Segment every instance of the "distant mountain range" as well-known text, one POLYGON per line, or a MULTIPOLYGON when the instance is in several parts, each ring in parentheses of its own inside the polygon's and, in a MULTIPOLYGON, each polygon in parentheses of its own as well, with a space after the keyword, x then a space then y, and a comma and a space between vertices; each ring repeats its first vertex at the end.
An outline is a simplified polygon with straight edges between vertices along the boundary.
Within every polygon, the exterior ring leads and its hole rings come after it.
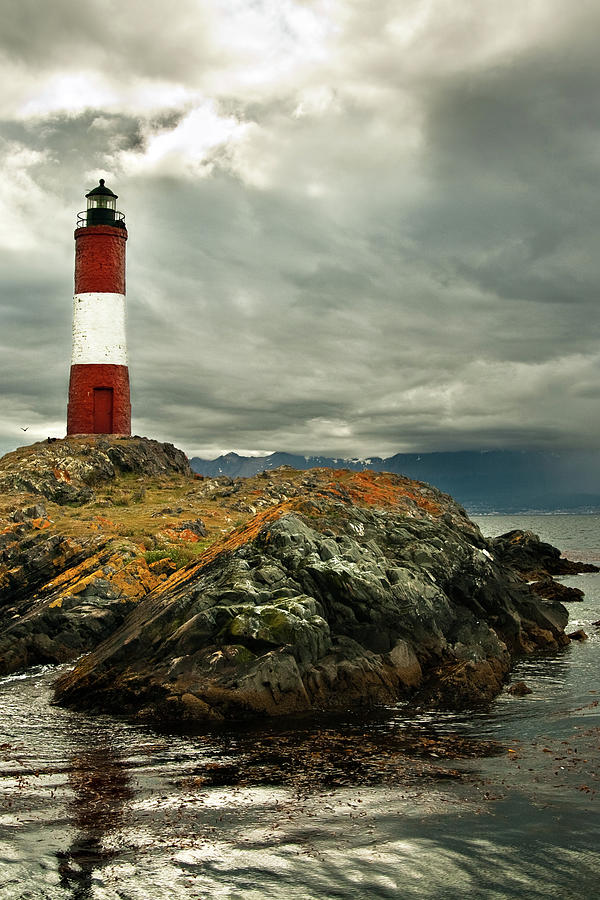
POLYGON ((363 469, 391 472, 427 482, 450 494, 472 513, 552 512, 600 512, 600 454, 596 451, 514 451, 492 450, 405 454, 399 454, 386 458, 334 458, 322 456, 307 456, 278 452, 262 457, 245 457, 232 452, 210 461, 195 457, 190 460, 193 470, 206 476, 247 477, 285 464, 300 470, 316 467, 363 469))

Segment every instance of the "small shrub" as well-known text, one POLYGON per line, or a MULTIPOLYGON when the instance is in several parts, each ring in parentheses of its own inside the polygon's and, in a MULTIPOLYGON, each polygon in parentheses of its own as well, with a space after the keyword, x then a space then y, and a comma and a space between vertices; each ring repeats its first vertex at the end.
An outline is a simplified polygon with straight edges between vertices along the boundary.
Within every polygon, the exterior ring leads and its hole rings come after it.
POLYGON ((157 561, 161 559, 170 558, 170 554, 168 550, 147 550, 144 555, 145 561, 149 564, 157 561))
POLYGON ((178 569, 192 561, 197 554, 193 549, 186 547, 173 545, 162 549, 152 550, 147 551, 144 555, 145 560, 149 564, 158 560, 168 558, 172 560, 178 569))

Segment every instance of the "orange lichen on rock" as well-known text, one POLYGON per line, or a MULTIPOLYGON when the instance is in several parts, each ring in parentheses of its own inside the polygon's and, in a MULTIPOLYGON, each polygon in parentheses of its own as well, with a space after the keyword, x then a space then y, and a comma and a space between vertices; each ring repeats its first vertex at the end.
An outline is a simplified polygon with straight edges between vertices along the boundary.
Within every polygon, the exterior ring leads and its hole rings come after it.
POLYGON ((0 532, 0 534, 8 534, 12 532, 16 532, 17 530, 22 524, 21 522, 12 522, 5 526, 0 532))
POLYGON ((175 562, 168 557, 166 557, 147 564, 150 572, 162 579, 168 575, 170 575, 177 569, 175 562))
POLYGON ((66 598, 82 594, 87 588, 92 588, 97 581, 108 582, 123 602, 140 599, 156 587, 163 579, 157 574, 152 572, 143 558, 136 558, 123 565, 123 556, 117 552, 102 563, 97 555, 88 559, 84 563, 69 570, 44 587, 43 593, 48 594, 51 586, 58 591, 58 596, 50 603, 50 607, 60 607, 66 598), (93 571, 89 571, 90 566, 94 566, 93 571))
POLYGON ((418 507, 435 516, 439 516, 442 515, 443 511, 442 507, 434 501, 423 495, 412 492, 408 490, 403 490, 402 495, 412 500, 418 507))
POLYGON ((176 530, 172 528, 168 527, 161 530, 160 535, 170 542, 182 542, 195 543, 199 541, 199 536, 189 529, 176 530))
POLYGON ((378 506, 386 508, 393 508, 401 504, 403 498, 409 499, 420 508, 433 515, 441 515, 443 510, 440 505, 423 494, 417 493, 409 488, 406 480, 399 476, 367 470, 356 472, 350 472, 346 470, 333 470, 333 474, 340 480, 329 482, 326 487, 328 495, 338 496, 343 499, 345 495, 355 503, 359 505, 378 506))
POLYGON ((84 562, 65 571, 57 578, 46 584, 40 593, 42 595, 58 591, 58 596, 51 602, 50 607, 61 606, 63 601, 66 597, 73 596, 83 593, 85 589, 101 578, 108 580, 104 571, 105 567, 111 567, 122 566, 122 558, 119 554, 115 554, 102 562, 100 556, 96 554, 88 558, 84 562))
POLYGON ((101 530, 105 528, 115 528, 115 523, 111 520, 102 516, 95 516, 91 524, 91 527, 97 530, 101 530))
POLYGON ((54 467, 52 471, 53 471, 54 476, 58 481, 62 481, 67 483, 71 483, 71 477, 68 471, 62 470, 58 467, 54 467))
MULTIPOLYGON (((58 588, 82 577, 91 572, 98 564, 98 560, 97 556, 91 556, 84 560, 79 564, 67 569, 50 581, 45 584, 43 589, 44 593, 49 593, 58 588)), ((72 541, 67 542, 74 550, 76 546, 72 541)))
POLYGON ((51 527, 52 521, 47 517, 39 517, 41 518, 36 518, 30 521, 32 525, 35 529, 42 530, 51 527))
POLYGON ((286 500, 254 516, 244 525, 231 532, 225 537, 215 542, 198 556, 197 561, 184 567, 173 574, 161 587, 161 593, 163 589, 171 591, 180 583, 184 583, 220 556, 232 552, 255 538, 266 524, 275 521, 294 509, 297 504, 295 500, 286 500))
POLYGON ((162 580, 159 576, 151 571, 143 558, 136 558, 108 579, 113 587, 118 590, 123 600, 137 600, 144 596, 156 587, 162 580))
POLYGON ((368 471, 352 473, 347 488, 352 499, 356 502, 377 506, 392 506, 396 505, 401 494, 400 486, 394 483, 390 475, 382 475, 368 471))

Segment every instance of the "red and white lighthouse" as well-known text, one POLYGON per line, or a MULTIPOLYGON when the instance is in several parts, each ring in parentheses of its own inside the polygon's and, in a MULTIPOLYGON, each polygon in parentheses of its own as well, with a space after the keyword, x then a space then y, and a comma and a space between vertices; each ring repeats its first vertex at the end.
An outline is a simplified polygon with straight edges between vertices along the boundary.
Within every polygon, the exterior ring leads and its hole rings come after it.
POLYGON ((129 435, 131 431, 131 411, 126 339, 125 266, 127 233, 123 214, 116 210, 117 195, 105 186, 104 179, 100 179, 99 185, 87 194, 87 209, 79 214, 76 228, 75 289, 73 305, 73 336, 67 419, 67 434, 115 433, 129 435))

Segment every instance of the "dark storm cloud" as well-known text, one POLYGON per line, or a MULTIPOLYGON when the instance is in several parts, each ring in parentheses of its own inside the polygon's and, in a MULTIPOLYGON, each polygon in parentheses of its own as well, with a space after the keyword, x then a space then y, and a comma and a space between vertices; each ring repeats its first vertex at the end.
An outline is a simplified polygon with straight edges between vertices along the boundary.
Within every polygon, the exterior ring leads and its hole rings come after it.
POLYGON ((37 8, 34 29, 26 30, 33 4, 5 5, 1 45, 16 84, 13 106, 6 106, 0 149, 5 173, 0 251, 4 263, 3 446, 12 447, 25 415, 41 435, 63 432, 73 263, 71 231, 85 192, 103 174, 119 195, 129 223, 128 262, 129 342, 135 429, 206 454, 232 448, 385 455, 398 451, 479 447, 598 446, 598 244, 600 224, 596 201, 600 64, 592 40, 600 18, 589 4, 574 11, 564 3, 499 5, 482 3, 424 4, 298 3, 185 2, 167 17, 166 3, 63 2, 37 8))
POLYGON ((99 68, 120 78, 135 72, 143 76, 178 78, 197 67, 204 67, 212 54, 205 38, 207 30, 201 6, 191 0, 177 0, 177 15, 170 15, 164 0, 127 0, 127 4, 114 0, 92 0, 86 3, 75 0, 54 0, 50 3, 40 3, 35 0, 4 0, 0 4, 3 26, 0 35, 0 50, 8 60, 36 71, 54 69, 61 72, 74 70, 99 68), (164 16, 169 16, 168 28, 164 16))
POLYGON ((432 218, 447 226, 433 244, 440 253, 454 260, 459 274, 500 297, 516 298, 525 302, 570 303, 576 314, 584 314, 597 297, 597 276, 593 248, 600 220, 592 189, 598 178, 600 166, 595 147, 598 135, 600 80, 597 65, 578 72, 574 65, 582 66, 582 59, 565 59, 556 50, 545 57, 528 59, 482 76, 476 83, 463 77, 448 85, 429 110, 428 130, 431 152, 428 163, 435 183, 441 190, 419 223, 418 236, 431 235, 432 218))

